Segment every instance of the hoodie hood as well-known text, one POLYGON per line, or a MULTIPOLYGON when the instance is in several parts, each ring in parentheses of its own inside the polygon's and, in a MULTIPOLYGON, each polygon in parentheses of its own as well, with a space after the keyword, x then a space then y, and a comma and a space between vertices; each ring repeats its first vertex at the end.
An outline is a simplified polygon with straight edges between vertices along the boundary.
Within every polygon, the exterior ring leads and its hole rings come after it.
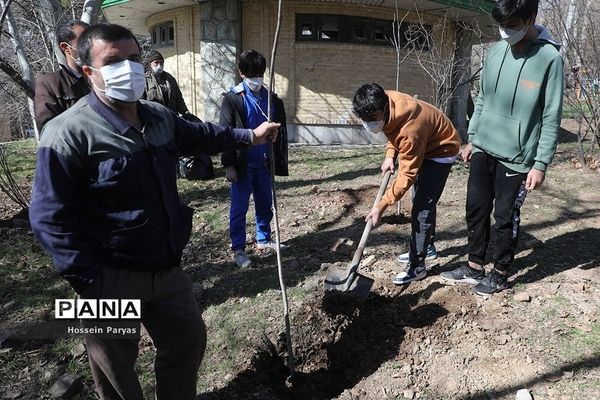
POLYGON ((535 28, 538 30, 539 34, 536 40, 539 41, 544 41, 549 43, 553 45, 559 50, 562 45, 554 39, 551 35, 543 25, 535 24, 535 28))
MULTIPOLYGON (((522 72, 530 57, 531 48, 535 46, 542 46, 547 43, 552 45, 558 50, 560 50, 561 44, 556 41, 543 25, 536 24, 535 27, 539 33, 536 39, 530 42, 525 44, 525 53, 519 66, 518 67, 518 72, 514 81, 514 87, 510 113, 512 116, 514 109, 515 101, 517 94, 518 87, 521 77, 522 72)), ((511 50, 511 46, 507 45, 505 49, 501 64, 497 72, 495 87, 495 93, 501 80, 500 77, 506 58, 511 50)))

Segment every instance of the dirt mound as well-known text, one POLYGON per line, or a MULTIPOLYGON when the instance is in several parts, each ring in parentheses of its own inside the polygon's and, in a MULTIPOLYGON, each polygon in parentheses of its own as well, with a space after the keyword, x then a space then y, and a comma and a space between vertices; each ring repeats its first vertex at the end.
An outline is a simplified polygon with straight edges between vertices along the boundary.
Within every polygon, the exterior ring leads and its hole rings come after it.
POLYGON ((420 327, 427 326, 447 313, 443 307, 429 304, 411 309, 408 295, 401 298, 386 297, 373 293, 368 299, 361 303, 351 296, 329 292, 308 302, 293 318, 292 327, 296 374, 290 385, 289 371, 285 363, 285 338, 282 334, 274 347, 267 344, 263 350, 255 354, 250 368, 242 372, 225 388, 217 393, 207 394, 205 398, 240 399, 304 399, 323 400, 337 397, 347 388, 351 388, 378 369, 382 363, 397 357, 400 345, 405 337, 405 327, 420 327))

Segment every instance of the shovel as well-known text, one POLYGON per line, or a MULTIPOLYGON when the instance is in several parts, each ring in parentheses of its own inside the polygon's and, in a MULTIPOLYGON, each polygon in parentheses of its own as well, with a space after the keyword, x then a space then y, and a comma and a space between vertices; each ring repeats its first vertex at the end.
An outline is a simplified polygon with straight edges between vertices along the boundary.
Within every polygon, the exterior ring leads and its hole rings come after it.
MULTIPOLYGON (((371 219, 367 222, 361 238, 352 260, 348 268, 341 268, 337 266, 333 266, 329 267, 324 283, 326 291, 332 291, 351 292, 361 299, 365 299, 368 295, 373 284, 374 280, 363 275, 357 272, 373 223, 371 219)), ((383 178, 377 195, 374 204, 375 207, 382 198, 384 192, 388 185, 391 174, 391 171, 387 171, 383 178)))

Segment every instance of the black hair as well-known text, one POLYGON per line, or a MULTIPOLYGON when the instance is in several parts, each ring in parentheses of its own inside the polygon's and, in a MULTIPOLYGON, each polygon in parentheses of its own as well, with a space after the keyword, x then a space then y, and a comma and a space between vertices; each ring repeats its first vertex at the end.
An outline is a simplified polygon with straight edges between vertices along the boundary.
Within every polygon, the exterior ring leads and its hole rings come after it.
POLYGON ((524 21, 538 14, 538 10, 539 0, 497 0, 491 14, 495 21, 499 23, 502 23, 507 20, 512 18, 517 17, 524 21))
POLYGON ((93 40, 101 40, 111 42, 119 41, 120 40, 133 39, 139 48, 140 48, 139 42, 130 30, 120 25, 114 24, 101 23, 93 25, 82 34, 78 41, 78 48, 80 59, 84 65, 92 65, 91 52, 93 40))
POLYGON ((265 72, 266 68, 266 60, 264 56, 257 51, 251 49, 243 52, 240 56, 238 62, 238 67, 241 73, 248 77, 252 77, 263 76, 265 72))
POLYGON ((368 83, 361 86, 356 92, 353 99, 353 111, 357 116, 363 120, 365 120, 372 116, 376 112, 385 109, 389 101, 384 89, 376 83, 368 83))
POLYGON ((59 25, 56 30, 56 39, 59 46, 63 42, 69 43, 76 38, 76 34, 74 31, 74 27, 78 26, 86 30, 89 28, 89 24, 82 21, 76 20, 69 20, 59 25))

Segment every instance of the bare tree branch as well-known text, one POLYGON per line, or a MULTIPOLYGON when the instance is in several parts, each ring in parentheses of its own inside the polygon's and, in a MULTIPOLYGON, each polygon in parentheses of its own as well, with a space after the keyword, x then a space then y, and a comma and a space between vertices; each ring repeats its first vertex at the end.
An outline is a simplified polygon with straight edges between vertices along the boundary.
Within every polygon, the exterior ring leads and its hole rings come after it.
POLYGON ((0 58, 0 69, 15 83, 20 87, 28 98, 33 99, 35 94, 34 90, 31 85, 26 82, 23 78, 21 74, 17 71, 8 63, 4 59, 0 58))
POLYGON ((9 198, 20 206, 26 211, 29 207, 29 202, 28 198, 23 191, 14 178, 9 163, 7 159, 7 155, 4 148, 6 146, 0 145, 0 191, 4 192, 9 198))
POLYGON ((11 4, 14 1, 12 0, 7 0, 7 1, 4 6, 4 8, 0 17, 0 27, 2 26, 6 17, 11 4))

